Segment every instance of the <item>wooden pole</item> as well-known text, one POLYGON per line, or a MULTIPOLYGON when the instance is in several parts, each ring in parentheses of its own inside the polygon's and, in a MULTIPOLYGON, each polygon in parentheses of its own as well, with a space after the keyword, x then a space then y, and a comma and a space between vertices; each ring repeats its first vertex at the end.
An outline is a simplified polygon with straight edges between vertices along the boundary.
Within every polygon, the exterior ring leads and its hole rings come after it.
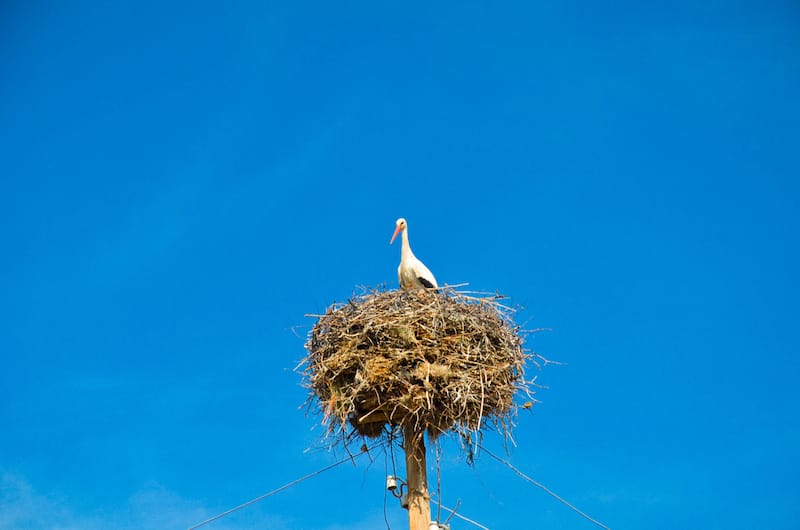
POLYGON ((426 464, 426 450, 424 442, 424 431, 417 432, 408 427, 404 427, 404 444, 406 457, 407 487, 409 519, 409 530, 429 530, 431 520, 430 509, 430 501, 428 490, 426 464))

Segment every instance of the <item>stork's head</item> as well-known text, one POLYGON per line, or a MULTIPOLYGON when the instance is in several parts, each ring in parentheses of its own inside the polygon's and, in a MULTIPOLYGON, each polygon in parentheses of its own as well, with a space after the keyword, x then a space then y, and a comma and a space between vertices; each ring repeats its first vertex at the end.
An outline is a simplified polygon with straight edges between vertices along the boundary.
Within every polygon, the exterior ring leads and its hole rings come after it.
POLYGON ((396 228, 392 237, 390 241, 390 244, 392 244, 397 236, 400 232, 406 229, 407 225, 406 220, 403 218, 398 218, 396 222, 396 228))

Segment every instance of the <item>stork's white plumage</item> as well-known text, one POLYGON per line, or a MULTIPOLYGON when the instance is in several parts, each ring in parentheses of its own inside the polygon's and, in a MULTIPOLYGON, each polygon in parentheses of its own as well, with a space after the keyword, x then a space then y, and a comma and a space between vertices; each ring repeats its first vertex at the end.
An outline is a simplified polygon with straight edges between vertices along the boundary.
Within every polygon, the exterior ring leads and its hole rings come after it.
POLYGON ((402 233, 401 261, 398 270, 398 276, 399 282, 402 288, 407 290, 423 288, 439 288, 434 276, 431 272, 420 260, 416 258, 411 250, 408 237, 407 222, 403 217, 396 220, 396 228, 390 242, 391 245, 399 233, 402 233))

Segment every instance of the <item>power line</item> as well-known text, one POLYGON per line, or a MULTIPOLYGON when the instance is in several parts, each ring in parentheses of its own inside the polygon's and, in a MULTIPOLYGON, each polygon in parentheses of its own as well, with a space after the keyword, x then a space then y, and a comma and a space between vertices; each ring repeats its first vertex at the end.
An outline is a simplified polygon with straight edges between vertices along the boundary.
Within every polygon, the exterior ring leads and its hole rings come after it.
POLYGON ((193 530, 231 514, 239 510, 276 494, 324 472, 334 468, 348 461, 351 461, 360 456, 380 446, 384 442, 380 442, 368 448, 364 447, 361 452, 355 455, 351 455, 336 462, 292 481, 286 484, 237 506, 228 510, 203 521, 193 526, 188 528, 188 530, 193 530))
MULTIPOLYGON (((387 512, 387 505, 388 487, 384 488, 383 505, 383 512, 384 520, 386 524, 386 530, 391 530, 387 512)), ((384 453, 385 473, 388 477, 389 474, 388 469, 388 458, 386 458, 386 449, 384 446, 384 453)), ((390 448, 392 443, 391 435, 390 433, 389 440, 390 448)))
POLYGON ((606 530, 610 530, 610 528, 588 515, 567 501, 545 486, 525 474, 506 460, 499 457, 481 445, 479 443, 478 447, 484 452, 496 460, 510 468, 513 471, 519 476, 529 482, 538 487, 553 497, 557 500, 570 508, 577 513, 598 526, 606 530))
POLYGON ((451 517, 454 516, 472 524, 475 526, 484 530, 490 530, 489 528, 481 524, 458 513, 453 509, 451 509, 441 504, 437 501, 431 498, 431 502, 434 502, 440 508, 451 513, 451 517))
MULTIPOLYGON (((440 464, 441 456, 441 451, 440 446, 438 440, 434 440, 434 444, 436 459, 436 468, 437 490, 437 498, 441 498, 441 468, 440 464)), ((437 501, 437 521, 441 521, 441 510, 442 506, 437 501)))

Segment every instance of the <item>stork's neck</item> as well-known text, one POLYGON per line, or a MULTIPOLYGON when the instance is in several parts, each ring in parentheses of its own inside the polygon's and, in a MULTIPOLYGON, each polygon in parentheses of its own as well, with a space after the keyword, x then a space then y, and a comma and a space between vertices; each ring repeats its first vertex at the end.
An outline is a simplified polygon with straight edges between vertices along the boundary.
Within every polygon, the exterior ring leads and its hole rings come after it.
POLYGON ((409 243, 408 232, 408 227, 402 230, 402 235, 401 233, 402 241, 401 257, 404 261, 408 257, 412 257, 414 256, 409 243))

